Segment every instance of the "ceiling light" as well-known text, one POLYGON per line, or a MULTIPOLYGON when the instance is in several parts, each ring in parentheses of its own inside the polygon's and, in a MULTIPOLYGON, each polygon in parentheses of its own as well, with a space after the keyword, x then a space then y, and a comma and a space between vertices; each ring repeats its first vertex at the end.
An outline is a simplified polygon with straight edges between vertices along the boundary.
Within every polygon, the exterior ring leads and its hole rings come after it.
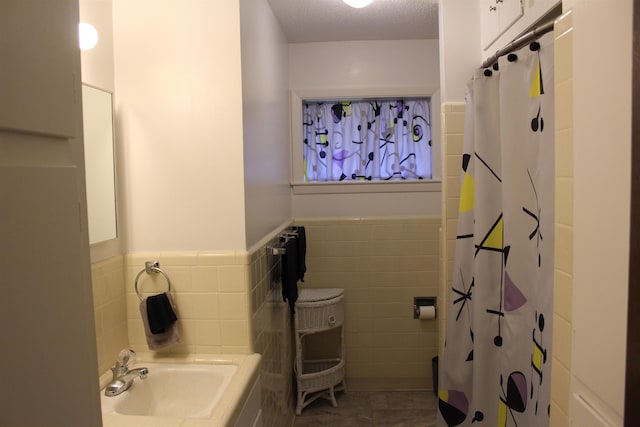
POLYGON ((90 24, 81 22, 79 25, 79 45, 81 50, 87 50, 91 49, 97 45, 98 39, 98 34, 96 29, 90 24))
POLYGON ((343 0, 346 4, 352 7, 357 8, 362 8, 367 6, 374 0, 343 0))

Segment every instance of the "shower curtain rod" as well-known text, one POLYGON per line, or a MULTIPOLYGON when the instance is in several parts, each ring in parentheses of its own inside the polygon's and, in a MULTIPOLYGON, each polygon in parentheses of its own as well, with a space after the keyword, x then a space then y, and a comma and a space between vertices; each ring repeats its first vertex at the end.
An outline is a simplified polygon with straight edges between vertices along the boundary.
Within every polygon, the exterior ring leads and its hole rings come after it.
POLYGON ((518 49, 542 35, 554 29, 554 22, 552 21, 535 28, 528 32, 517 38, 502 49, 498 50, 495 54, 485 60, 482 64, 481 68, 486 68, 494 64, 498 59, 500 57, 518 49))

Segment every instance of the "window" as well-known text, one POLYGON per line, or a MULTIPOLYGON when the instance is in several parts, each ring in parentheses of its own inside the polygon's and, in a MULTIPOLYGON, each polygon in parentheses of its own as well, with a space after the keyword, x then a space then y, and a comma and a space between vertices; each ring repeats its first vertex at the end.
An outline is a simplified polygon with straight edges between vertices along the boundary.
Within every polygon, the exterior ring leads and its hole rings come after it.
POLYGON ((429 98, 383 99, 302 101, 302 149, 304 182, 379 181, 427 180, 432 179, 431 103, 429 98))

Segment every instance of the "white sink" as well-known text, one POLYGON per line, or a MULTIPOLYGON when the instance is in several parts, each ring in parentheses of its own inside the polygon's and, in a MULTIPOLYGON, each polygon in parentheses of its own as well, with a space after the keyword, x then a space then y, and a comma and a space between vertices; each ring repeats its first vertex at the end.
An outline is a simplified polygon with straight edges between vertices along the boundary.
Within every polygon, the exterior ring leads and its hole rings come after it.
POLYGON ((148 377, 144 380, 136 379, 130 389, 115 397, 108 397, 101 394, 102 413, 111 414, 142 416, 157 416, 183 418, 208 418, 212 412, 237 369, 237 365, 203 364, 170 364, 151 363, 141 364, 135 367, 146 366, 149 370, 148 377))

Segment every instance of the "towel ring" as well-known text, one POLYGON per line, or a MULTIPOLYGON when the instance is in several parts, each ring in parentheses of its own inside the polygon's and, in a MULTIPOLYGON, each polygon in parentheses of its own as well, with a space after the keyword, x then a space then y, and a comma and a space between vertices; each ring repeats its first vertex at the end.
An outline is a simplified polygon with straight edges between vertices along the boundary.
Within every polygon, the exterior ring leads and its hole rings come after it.
POLYGON ((135 283, 134 285, 135 291, 140 301, 144 300, 140 293, 138 286, 138 281, 141 275, 145 272, 149 274, 154 273, 161 273, 165 278, 167 282, 168 286, 168 292, 171 293, 171 283, 169 278, 167 274, 163 270, 159 268, 159 261, 145 261, 145 268, 138 273, 135 279, 135 283))

